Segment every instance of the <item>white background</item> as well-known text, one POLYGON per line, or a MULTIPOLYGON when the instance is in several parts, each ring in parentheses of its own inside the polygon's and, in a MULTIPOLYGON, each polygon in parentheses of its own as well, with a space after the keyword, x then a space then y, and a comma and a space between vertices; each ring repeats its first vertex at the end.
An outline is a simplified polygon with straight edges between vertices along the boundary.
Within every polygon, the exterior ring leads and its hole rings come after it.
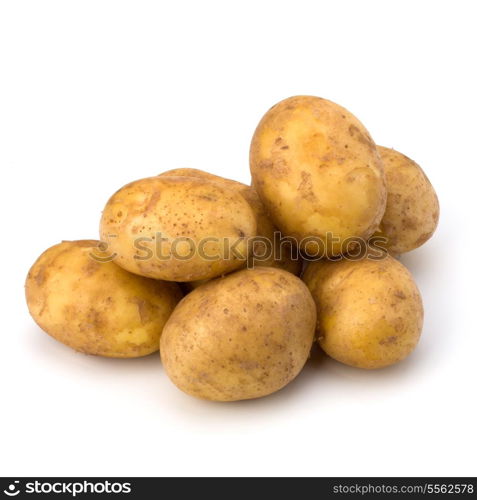
POLYGON ((477 359, 475 234, 477 153, 476 2, 466 1, 254 2, 34 1, 1 1, 0 6, 0 148, 2 239, 0 385, 0 475, 476 475, 476 371, 477 359), (63 239, 97 238, 98 218, 109 195, 127 182, 178 167, 194 167, 249 182, 248 149, 252 132, 262 114, 274 103, 293 94, 321 95, 345 106, 362 120, 377 143, 401 150, 424 166, 442 201, 439 231, 429 243, 403 258, 422 290, 426 313, 422 340, 414 354, 400 365, 376 372, 359 371, 328 360, 314 359, 290 386, 262 400, 226 404, 201 402, 183 394, 168 381, 157 356, 134 360, 108 360, 76 353, 43 334, 28 315, 22 290, 27 270, 41 251, 63 239))

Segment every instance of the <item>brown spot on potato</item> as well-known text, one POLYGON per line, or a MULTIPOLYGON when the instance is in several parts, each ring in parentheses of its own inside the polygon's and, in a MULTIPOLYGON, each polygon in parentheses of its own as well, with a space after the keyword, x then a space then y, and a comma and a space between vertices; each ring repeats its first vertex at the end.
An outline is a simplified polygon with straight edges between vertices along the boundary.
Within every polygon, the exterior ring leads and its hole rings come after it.
POLYGON ((255 291, 255 292, 259 292, 260 288, 259 284, 253 279, 251 281, 250 279, 250 284, 252 285, 255 291))
POLYGON ((402 292, 404 291, 399 290, 394 293, 394 296, 400 299, 406 299, 406 295, 402 292))
POLYGON ((359 133, 360 132, 358 128, 354 125, 350 125, 348 129, 350 135, 353 137, 355 133, 359 133))
POLYGON ((86 277, 89 277, 93 275, 99 269, 100 263, 92 259, 90 259, 84 267, 83 265, 83 272, 86 277))
POLYGON ((45 265, 41 265, 37 273, 34 277, 35 281, 38 286, 41 286, 44 282, 46 278, 46 267, 45 265))
POLYGON ((285 158, 278 157, 272 162, 272 166, 274 175, 279 176, 284 176, 288 175, 290 171, 289 167, 284 159, 285 158))
POLYGON ((255 361, 242 361, 240 364, 240 366, 243 370, 248 371, 254 370, 258 368, 259 368, 260 364, 255 361))
POLYGON ((90 330, 97 332, 101 330, 105 323, 103 313, 91 307, 86 316, 87 321, 82 325, 79 326, 81 331, 81 327, 90 330))
POLYGON ((138 297, 132 297, 129 301, 135 304, 136 304, 140 318, 141 324, 143 324, 147 323, 150 319, 150 313, 149 306, 150 304, 145 300, 138 297))
POLYGON ((310 173, 305 171, 301 171, 301 181, 298 187, 298 191, 301 192, 302 196, 306 199, 314 199, 315 195, 313 191, 313 187, 310 173))
MULTIPOLYGON (((264 159, 266 160, 262 160, 258 163, 258 167, 262 169, 272 169, 274 165, 273 161, 268 159, 264 159)), ((259 179, 258 183, 262 182, 259 179)))
POLYGON ((146 214, 150 211, 154 209, 161 196, 160 192, 156 190, 153 193, 144 209, 144 213, 146 214))
POLYGON ((406 217, 402 219, 402 221, 403 227, 406 229, 416 230, 418 229, 417 225, 417 221, 415 218, 407 217, 406 217))
POLYGON ((350 125, 348 129, 350 136, 356 138, 358 141, 367 146, 371 149, 374 149, 374 144, 372 140, 369 136, 362 133, 360 129, 356 126, 354 125, 350 125))
POLYGON ((390 336, 385 339, 383 339, 378 343, 381 345, 385 345, 396 344, 397 340, 397 336, 390 336))

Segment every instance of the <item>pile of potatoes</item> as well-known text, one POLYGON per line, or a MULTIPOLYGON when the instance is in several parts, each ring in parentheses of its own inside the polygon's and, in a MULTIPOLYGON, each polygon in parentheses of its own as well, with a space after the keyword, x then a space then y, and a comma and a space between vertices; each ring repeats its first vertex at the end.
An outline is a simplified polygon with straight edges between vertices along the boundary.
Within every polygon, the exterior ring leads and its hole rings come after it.
POLYGON ((107 202, 100 221, 100 240, 64 241, 46 250, 31 267, 26 280, 26 299, 31 316, 47 334, 80 352, 107 357, 132 358, 159 352, 166 372, 176 386, 188 394, 207 400, 230 401, 257 398, 280 390, 301 372, 315 340, 329 357, 356 368, 375 369, 391 365, 407 357, 418 343, 424 318, 420 293, 410 273, 395 257, 423 245, 434 233, 439 219, 439 205, 434 189, 422 169, 410 159, 397 151, 376 145, 362 123, 346 109, 326 99, 310 96, 295 96, 279 102, 264 115, 253 135, 250 152, 251 186, 194 169, 177 169, 133 182, 116 191, 107 202))

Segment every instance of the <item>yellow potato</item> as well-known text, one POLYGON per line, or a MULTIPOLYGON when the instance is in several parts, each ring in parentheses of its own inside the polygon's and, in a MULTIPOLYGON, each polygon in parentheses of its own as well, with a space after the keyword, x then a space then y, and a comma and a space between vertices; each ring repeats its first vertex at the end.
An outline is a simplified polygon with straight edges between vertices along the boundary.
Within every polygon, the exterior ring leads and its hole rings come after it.
POLYGON ((210 278, 227 273, 244 266, 248 257, 248 240, 256 235, 256 221, 253 211, 241 195, 216 183, 195 177, 172 176, 156 177, 136 181, 123 187, 112 196, 105 207, 101 221, 101 238, 116 256, 114 262, 128 271, 148 277, 180 282, 184 282, 210 278))
POLYGON ((303 278, 309 288, 317 306, 318 341, 325 352, 331 357, 347 365, 368 369, 381 368, 398 362, 407 357, 418 343, 422 327, 423 313, 421 298, 417 287, 406 267, 389 255, 380 260, 363 259, 354 261, 342 260, 337 262, 327 261, 316 261, 309 264, 303 278))
POLYGON ((375 144, 366 129, 349 111, 330 101, 313 96, 297 96, 283 100, 271 108, 260 121, 252 140, 250 154, 250 165, 254 186, 272 219, 284 234, 296 239, 302 249, 313 256, 334 255, 345 253, 357 238, 368 239, 377 228, 384 212, 386 197, 383 169, 375 144))
MULTIPOLYGON (((249 204, 253 211, 257 222, 257 237, 251 241, 252 248, 248 263, 249 268, 257 266, 268 266, 280 268, 297 275, 301 272, 302 260, 296 251, 293 256, 291 245, 284 243, 280 246, 280 236, 278 228, 274 225, 267 214, 263 205, 256 191, 252 187, 239 182, 218 176, 197 169, 185 168, 179 168, 159 174, 162 176, 184 176, 204 178, 235 191, 242 195, 249 204)), ((190 285, 193 289, 203 283, 201 280, 198 284, 192 283, 190 285)))
POLYGON ((188 294, 179 304, 165 326, 161 340, 161 357, 167 373, 173 382, 183 391, 199 398, 220 401, 231 401, 261 397, 277 391, 297 376, 307 359, 314 337, 316 317, 315 305, 308 290, 301 280, 286 271, 269 267, 258 267, 252 270, 242 270, 211 281, 188 294))
POLYGON ((386 246, 391 253, 399 254, 410 251, 424 244, 433 234, 437 226, 439 217, 439 202, 433 187, 426 175, 419 165, 409 158, 395 150, 379 146, 377 147, 383 163, 388 194, 386 208, 380 227, 380 233, 388 239, 386 246))
POLYGON ((109 357, 130 358, 146 355, 159 350, 159 340, 163 327, 182 295, 176 283, 157 281, 131 274, 109 261, 101 261, 107 257, 98 250, 99 241, 89 240, 76 241, 65 241, 46 250, 33 265, 28 274, 26 282, 26 298, 30 313, 39 326, 52 337, 74 349, 85 353, 109 357))

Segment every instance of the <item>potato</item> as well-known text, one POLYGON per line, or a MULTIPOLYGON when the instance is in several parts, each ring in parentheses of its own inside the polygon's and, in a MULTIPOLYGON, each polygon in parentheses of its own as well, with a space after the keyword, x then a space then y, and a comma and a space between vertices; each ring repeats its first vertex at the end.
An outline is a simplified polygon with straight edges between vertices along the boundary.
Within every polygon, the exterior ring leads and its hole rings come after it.
POLYGON ((398 254, 410 251, 424 244, 433 234, 437 226, 439 217, 439 202, 433 187, 426 175, 419 165, 409 158, 401 153, 392 149, 378 146, 378 150, 383 163, 388 194, 386 207, 380 227, 381 235, 388 239, 386 246, 391 253, 398 254))
POLYGON ((130 358, 146 355, 159 350, 159 339, 164 325, 182 295, 176 283, 157 281, 131 274, 109 261, 101 261, 106 257, 97 249, 99 242, 92 240, 64 241, 46 250, 31 267, 26 280, 26 297, 29 310, 33 318, 42 329, 57 340, 80 352, 109 357, 130 358))
MULTIPOLYGON (((302 265, 302 260, 299 256, 297 251, 293 257, 291 245, 283 244, 280 249, 279 240, 281 236, 278 229, 269 218, 261 201, 256 191, 252 187, 236 181, 217 176, 201 170, 188 168, 179 168, 162 173, 161 176, 184 176, 204 178, 235 191, 242 195, 249 204, 253 211, 257 222, 257 237, 252 242, 252 251, 249 257, 248 267, 261 266, 270 266, 280 268, 289 271, 296 275, 300 273, 302 265), (268 243, 261 238, 267 238, 268 243)), ((197 285, 191 282, 191 287, 194 288, 204 283, 201 280, 197 285)))
POLYGON ((186 393, 204 399, 219 401, 230 401, 256 398, 270 394, 282 388, 297 376, 308 357, 314 337, 316 317, 315 305, 308 290, 301 280, 286 271, 269 267, 256 267, 255 269, 238 271, 223 278, 215 279, 191 292, 181 301, 165 326, 161 340, 161 357, 166 371, 173 383, 186 393))
POLYGON ((366 258, 360 260, 320 261, 311 262, 305 272, 303 278, 310 290, 317 307, 318 342, 325 352, 331 357, 345 364, 359 368, 374 369, 381 368, 401 361, 412 352, 419 340, 423 321, 423 309, 420 294, 409 271, 399 262, 389 255, 385 254, 379 261, 366 258))
POLYGON ((131 272, 148 277, 180 282, 184 282, 210 278, 227 273, 244 266, 248 256, 248 239, 256 235, 256 221, 253 211, 241 195, 208 180, 193 177, 167 176, 161 177, 157 176, 136 181, 123 187, 112 196, 105 207, 101 221, 101 239, 109 244, 110 249, 116 256, 115 263, 131 272))
POLYGON ((357 238, 368 239, 376 230, 384 212, 386 199, 386 192, 382 164, 374 142, 365 128, 349 111, 330 101, 313 96, 296 96, 284 100, 275 105, 264 115, 253 136, 250 152, 250 165, 253 184, 273 221, 285 235, 295 238, 303 250, 314 257, 345 253, 357 238))

